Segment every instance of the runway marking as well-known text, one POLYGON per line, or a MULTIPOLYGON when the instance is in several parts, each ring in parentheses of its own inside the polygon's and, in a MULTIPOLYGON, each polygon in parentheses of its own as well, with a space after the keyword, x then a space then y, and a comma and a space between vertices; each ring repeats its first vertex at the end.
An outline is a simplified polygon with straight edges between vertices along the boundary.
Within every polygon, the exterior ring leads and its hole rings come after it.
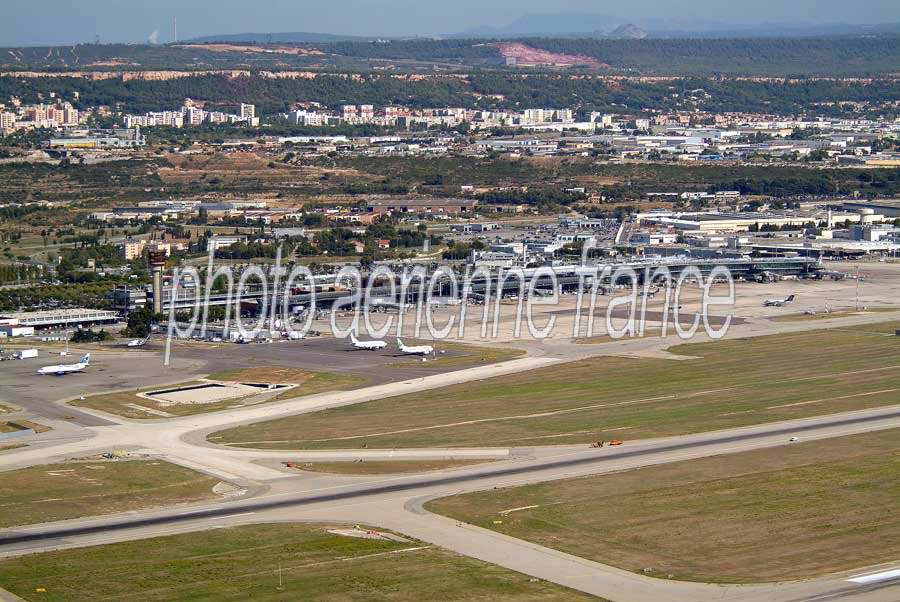
POLYGON ((521 511, 538 508, 541 506, 539 505, 532 505, 528 506, 520 507, 510 509, 502 510, 498 513, 505 516, 511 513, 521 511))
POLYGON ((176 514, 176 516, 182 516, 201 513, 207 511, 207 509, 197 509, 199 510, 194 510, 183 512, 176 514))
POLYGON ((823 402, 841 400, 888 393, 892 393, 900 390, 900 388, 894 388, 890 389, 853 394, 842 396, 828 398, 824 398, 813 400, 773 406, 769 406, 765 409, 775 409, 791 407, 811 404, 823 402))
POLYGON ((900 576, 900 568, 890 570, 866 575, 864 575, 850 578, 846 581, 861 584, 875 583, 895 578, 900 576))
MULTIPOLYGON (((631 461, 623 466, 605 467, 599 471, 593 470, 597 466, 587 466, 587 472, 577 472, 574 476, 596 475, 642 467, 657 464, 665 464, 681 460, 695 459, 703 456, 698 456, 696 451, 670 455, 660 461, 649 463, 643 460, 631 461)), ((822 437, 809 436, 808 439, 813 440, 850 435, 859 432, 869 432, 873 430, 884 430, 900 427, 900 421, 891 421, 878 428, 861 431, 853 428, 840 430, 822 437)), ((750 442, 722 448, 716 448, 713 454, 718 455, 759 448, 758 442, 750 442)), ((377 478, 360 483, 372 486, 417 478, 421 476, 412 474, 386 478, 377 478)), ((584 454, 583 448, 563 453, 550 455, 541 459, 545 462, 553 461, 584 454)), ((535 482, 533 478, 527 476, 520 479, 504 480, 503 487, 509 487, 518 484, 529 484, 535 482)), ((334 485, 309 489, 306 493, 318 493, 342 489, 346 485, 334 485)), ((284 498, 295 494, 292 493, 277 493, 258 496, 255 500, 284 498)), ((332 510, 368 504, 373 501, 363 501, 332 506, 332 510)), ((408 497, 397 497, 382 501, 397 500, 407 500, 408 497)), ((489 475, 475 475, 473 480, 480 478, 489 478, 489 475)), ((565 476, 555 476, 551 480, 559 480, 565 476)), ((710 444, 701 444, 700 451, 710 444)), ((484 489, 474 489, 471 491, 479 491, 484 489)), ((469 490, 463 489, 458 494, 469 490)), ((768 435, 760 435, 762 439, 768 435)), ((822 426, 827 429, 832 427, 822 426)), ((534 472, 540 472, 539 468, 534 472)), ((455 495, 451 493, 445 495, 455 495)))
POLYGON ((254 512, 244 512, 246 513, 241 513, 228 515, 219 517, 213 517, 209 520, 222 520, 234 518, 243 516, 247 516, 257 514, 254 512))

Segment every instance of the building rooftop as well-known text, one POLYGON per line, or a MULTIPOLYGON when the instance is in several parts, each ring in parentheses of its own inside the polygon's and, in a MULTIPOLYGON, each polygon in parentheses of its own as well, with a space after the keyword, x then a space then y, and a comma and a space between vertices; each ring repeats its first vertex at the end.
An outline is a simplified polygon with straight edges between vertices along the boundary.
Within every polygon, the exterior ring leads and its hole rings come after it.
POLYGON ((85 308, 71 308, 65 309, 46 310, 29 312, 9 312, 0 314, 0 320, 7 320, 20 325, 31 326, 45 326, 69 323, 74 324, 82 322, 107 321, 117 319, 118 314, 114 311, 85 308))
POLYGON ((478 205, 478 199, 445 198, 434 198, 432 199, 377 199, 368 201, 368 206, 408 206, 425 207, 435 205, 478 205))

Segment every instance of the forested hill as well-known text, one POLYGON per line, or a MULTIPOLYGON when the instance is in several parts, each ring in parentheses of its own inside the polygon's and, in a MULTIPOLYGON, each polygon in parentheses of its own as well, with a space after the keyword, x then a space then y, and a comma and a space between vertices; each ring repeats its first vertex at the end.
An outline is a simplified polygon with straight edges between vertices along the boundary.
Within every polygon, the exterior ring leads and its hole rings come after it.
POLYGON ((295 69, 410 70, 432 70, 436 64, 445 69, 468 71, 475 69, 542 71, 547 66, 508 65, 502 46, 508 44, 569 57, 587 57, 595 64, 609 65, 602 72, 652 75, 743 76, 865 76, 900 72, 900 34, 867 36, 724 39, 604 39, 528 38, 499 42, 487 39, 356 41, 352 40, 273 44, 264 40, 242 40, 240 44, 187 44, 167 46, 90 44, 65 47, 0 48, 0 70, 120 70, 125 71, 175 69, 204 70, 208 69, 277 70, 295 69))
MULTIPOLYGON (((563 55, 587 57, 609 65, 610 71, 653 75, 810 76, 852 76, 900 72, 900 35, 803 38, 691 39, 611 39, 531 38, 507 41, 563 55)), ((361 42, 342 42, 318 45, 321 51, 350 57, 454 62, 489 65, 500 50, 494 42, 483 40, 407 40, 383 43, 361 42)))
POLYGON ((635 70, 644 73, 671 75, 760 75, 783 76, 797 75, 842 76, 895 73, 900 72, 900 35, 805 38, 707 39, 566 39, 562 38, 529 40, 528 44, 554 52, 589 56, 600 59, 615 68, 635 70))

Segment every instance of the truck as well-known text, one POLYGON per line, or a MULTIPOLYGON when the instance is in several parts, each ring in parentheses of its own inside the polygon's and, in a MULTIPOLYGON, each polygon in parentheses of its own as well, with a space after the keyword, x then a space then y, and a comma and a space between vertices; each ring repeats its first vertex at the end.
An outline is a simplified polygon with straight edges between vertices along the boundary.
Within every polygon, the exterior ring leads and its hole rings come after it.
POLYGON ((16 352, 16 358, 21 360, 38 357, 38 349, 24 349, 16 352))

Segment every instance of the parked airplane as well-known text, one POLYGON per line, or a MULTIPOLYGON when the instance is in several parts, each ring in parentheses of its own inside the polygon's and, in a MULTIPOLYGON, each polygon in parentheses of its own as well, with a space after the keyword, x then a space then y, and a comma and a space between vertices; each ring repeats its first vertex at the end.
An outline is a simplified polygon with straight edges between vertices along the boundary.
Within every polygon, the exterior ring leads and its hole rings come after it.
POLYGON ((764 302, 764 306, 771 306, 780 307, 792 304, 796 295, 792 294, 784 299, 766 299, 764 302))
POLYGON ((38 374, 43 374, 64 375, 69 373, 82 371, 89 365, 90 357, 90 353, 88 353, 77 364, 59 365, 49 366, 43 367, 38 370, 38 374))
POLYGON ((130 347, 140 347, 145 345, 150 339, 150 335, 149 335, 143 339, 136 339, 128 341, 127 346, 130 347))
POLYGON ((424 356, 434 353, 434 348, 428 345, 414 346, 405 346, 398 337, 397 342, 400 351, 405 354, 418 355, 424 356))
POLYGON ((384 341, 380 341, 376 340, 372 341, 360 341, 351 333, 350 337, 352 343, 354 347, 358 349, 369 350, 379 350, 385 348, 388 344, 384 341))

